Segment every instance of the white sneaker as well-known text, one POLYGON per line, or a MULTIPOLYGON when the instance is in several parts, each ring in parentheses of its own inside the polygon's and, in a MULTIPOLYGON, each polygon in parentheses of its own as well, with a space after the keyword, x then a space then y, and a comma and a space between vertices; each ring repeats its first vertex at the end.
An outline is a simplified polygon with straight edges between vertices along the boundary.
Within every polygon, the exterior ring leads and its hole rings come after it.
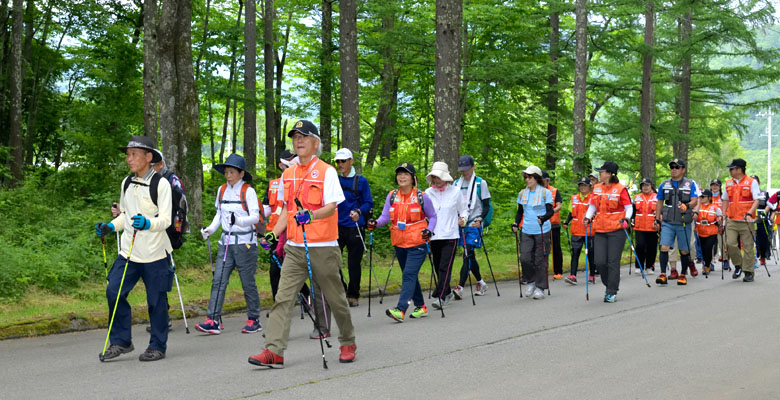
POLYGON ((532 297, 536 288, 535 283, 528 283, 523 294, 527 297, 532 297))
POLYGON ((533 299, 544 299, 545 297, 544 290, 543 290, 539 288, 535 288, 533 294, 533 299))
POLYGON ((647 268, 645 269, 646 275, 654 275, 654 271, 655 272, 653 268, 647 268))
POLYGON ((635 268, 635 274, 637 274, 641 276, 641 272, 640 268, 635 268))
POLYGON ((431 307, 438 310, 441 309, 441 304, 439 299, 438 298, 434 300, 433 301, 431 304, 433 306, 431 307))
POLYGON ((453 290, 452 288, 452 293, 454 296, 456 300, 461 300, 463 296, 463 288, 459 285, 457 285, 453 290))
POLYGON ((478 282, 476 288, 475 292, 475 296, 484 296, 488 288, 488 286, 486 283, 482 283, 478 282))
POLYGON ((454 294, 451 292, 449 295, 445 296, 445 297, 442 303, 443 303, 444 306, 447 306, 453 298, 454 294))

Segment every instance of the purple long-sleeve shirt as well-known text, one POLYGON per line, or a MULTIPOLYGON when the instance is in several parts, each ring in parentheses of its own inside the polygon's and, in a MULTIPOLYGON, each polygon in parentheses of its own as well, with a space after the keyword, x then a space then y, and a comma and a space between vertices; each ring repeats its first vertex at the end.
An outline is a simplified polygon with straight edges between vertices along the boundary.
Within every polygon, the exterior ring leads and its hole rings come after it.
MULTIPOLYGON (((431 200, 427 194, 423 193, 423 210, 428 220, 428 228, 431 232, 435 229, 437 218, 435 209, 431 200)), ((390 218, 389 211, 391 206, 390 199, 392 192, 387 195, 381 216, 377 220, 377 227, 384 226, 390 222, 390 218)))

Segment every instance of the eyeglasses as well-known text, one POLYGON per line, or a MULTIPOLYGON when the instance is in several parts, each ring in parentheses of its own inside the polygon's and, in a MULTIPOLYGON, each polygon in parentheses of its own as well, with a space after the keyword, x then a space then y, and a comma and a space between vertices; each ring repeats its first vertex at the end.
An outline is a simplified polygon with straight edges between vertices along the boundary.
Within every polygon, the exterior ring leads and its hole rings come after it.
POLYGON ((335 160, 337 164, 345 163, 349 160, 335 160))
POLYGON ((684 168, 678 165, 673 165, 675 166, 670 166, 670 169, 674 170, 675 169, 680 169, 684 168))

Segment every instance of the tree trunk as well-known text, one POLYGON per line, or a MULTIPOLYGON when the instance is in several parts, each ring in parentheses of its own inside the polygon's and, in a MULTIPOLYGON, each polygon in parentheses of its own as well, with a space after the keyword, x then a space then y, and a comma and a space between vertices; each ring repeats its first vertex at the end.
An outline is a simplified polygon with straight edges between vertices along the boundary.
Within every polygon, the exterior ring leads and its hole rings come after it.
POLYGON ((150 138, 157 144, 157 106, 158 102, 157 95, 157 27, 158 23, 157 18, 158 13, 157 0, 144 0, 143 14, 144 22, 143 30, 144 34, 143 43, 143 57, 144 61, 143 72, 144 104, 144 135, 150 138))
POLYGON ((266 164, 266 178, 271 179, 275 176, 277 164, 275 146, 275 141, 278 130, 276 127, 274 92, 274 59, 276 53, 274 49, 274 34, 273 25, 275 17, 275 11, 274 0, 265 0, 263 17, 264 23, 264 105, 266 141, 265 142, 266 164))
POLYGON ((458 0, 436 0, 436 41, 435 82, 434 161, 444 161, 451 168, 457 165, 458 154, 462 135, 462 130, 460 117, 461 103, 460 91, 461 83, 461 46, 462 24, 462 2, 458 0))
MULTIPOLYGON (((48 78, 51 67, 48 69, 45 77, 41 77, 41 57, 36 57, 31 87, 29 90, 27 108, 28 106, 27 119, 27 131, 25 147, 26 164, 32 164, 34 158, 41 162, 40 158, 34 157, 34 144, 39 142, 39 155, 41 152, 41 148, 48 143, 48 138, 38 139, 37 124, 38 107, 41 84, 43 78, 44 88, 48 83, 48 78)), ((41 47, 45 47, 48 42, 49 33, 52 20, 52 8, 53 4, 50 2, 45 12, 43 31, 39 41, 41 47)), ((59 48, 55 51, 58 52, 59 48)))
POLYGON ((256 37, 257 33, 256 18, 256 0, 247 0, 245 15, 245 41, 246 45, 244 77, 244 152, 248 171, 255 176, 257 149, 256 92, 256 52, 257 42, 256 37))
MULTIPOLYGON (((236 72, 236 66, 237 50, 235 46, 233 46, 232 51, 227 90, 229 94, 225 104, 225 112, 223 120, 222 133, 222 140, 220 148, 220 163, 224 162, 224 153, 226 149, 227 132, 230 113, 231 93, 236 72)), ((236 29, 240 28, 240 23, 243 10, 243 1, 239 0, 239 8, 236 20, 236 29)), ((233 101, 235 108, 237 102, 233 101)))
POLYGON ((211 0, 206 0, 206 7, 204 19, 203 29, 203 33, 201 46, 199 50, 197 59, 195 63, 195 77, 196 83, 200 78, 200 66, 203 55, 207 46, 207 42, 208 38, 209 28, 210 6, 211 0))
POLYGON ((559 99, 558 84, 559 79, 557 63, 558 57, 560 32, 559 27, 559 14, 556 8, 556 2, 550 2, 551 9, 552 8, 549 19, 551 31, 550 34, 550 51, 549 55, 551 64, 551 74, 548 79, 548 85, 549 87, 546 101, 547 105, 547 130, 546 147, 545 168, 549 171, 554 171, 556 167, 557 153, 558 119, 558 103, 559 99))
MULTIPOLYGON (((400 69, 396 70, 394 63, 394 55, 393 42, 387 38, 385 38, 386 45, 382 48, 381 52, 384 65, 380 77, 380 83, 381 91, 375 124, 374 125, 374 133, 371 140, 365 162, 365 167, 369 169, 373 167, 380 145, 384 145, 390 138, 392 134, 393 123, 392 122, 396 107, 400 69)), ((386 11, 382 18, 382 32, 387 34, 393 32, 395 20, 395 11, 393 7, 392 9, 386 11)))
POLYGON ((238 129, 237 120, 237 115, 238 103, 237 99, 233 99, 232 124, 231 128, 232 132, 231 141, 232 146, 231 153, 237 153, 237 133, 238 129))
POLYGON ((689 8, 683 16, 681 23, 681 43, 684 49, 682 61, 680 81, 680 101, 679 105, 680 119, 680 136, 674 147, 674 157, 687 163, 689 140, 690 106, 691 80, 691 54, 689 40, 692 33, 692 10, 689 8))
POLYGON ((322 32, 320 60, 321 64, 320 87, 320 108, 319 112, 320 120, 320 130, 319 130, 324 152, 331 152, 332 118, 332 57, 333 50, 332 35, 333 31, 332 20, 332 0, 322 0, 322 15, 321 28, 322 32))
MULTIPOLYGON (((0 0, 0 21, 2 21, 2 25, 0 25, 0 80, 5 81, 5 75, 7 58, 6 54, 8 35, 8 21, 9 23, 7 0, 0 0)), ((0 88, 0 145, 8 144, 9 136, 9 130, 6 125, 7 121, 5 112, 6 108, 6 95, 8 88, 4 86, 0 88)), ((0 155, 0 164, 4 164, 8 161, 6 157, 0 155)))
MULTIPOLYGON (((191 40, 192 6, 191 0, 170 0, 163 3, 163 9, 159 27, 159 57, 160 79, 163 83, 160 89, 160 131, 167 164, 181 177, 189 196, 194 199, 200 199, 202 195, 203 180, 201 154, 201 139, 199 123, 199 101, 195 86, 191 40)), ((202 216, 202 201, 191 201, 188 216, 192 226, 201 226, 202 216)))
POLYGON ((223 118, 221 143, 220 146, 219 163, 224 163, 224 154, 227 147, 227 135, 228 125, 230 113, 230 107, 231 99, 227 97, 225 105, 225 110, 223 118))
POLYGON ((355 160, 361 160, 360 149, 359 91, 357 49, 357 0, 340 0, 340 7, 339 25, 340 33, 339 47, 340 55, 341 97, 342 128, 343 146, 351 150, 355 160))
POLYGON ((23 0, 13 0, 11 16, 13 21, 11 38, 10 79, 10 128, 9 143, 11 154, 9 165, 12 175, 11 180, 11 184, 16 184, 22 180, 23 155, 22 140, 22 53, 23 9, 23 0))
MULTIPOLYGON (((288 12, 288 18, 285 30, 284 38, 282 44, 282 51, 281 56, 275 51, 275 59, 276 69, 275 76, 276 82, 274 90, 275 90, 275 100, 276 104, 275 109, 275 122, 274 126, 277 131, 282 124, 282 94, 283 72, 286 62, 286 58, 289 41, 290 31, 292 23, 292 12, 288 12)), ((286 131, 286 123, 285 125, 285 129, 279 132, 278 141, 277 139, 275 145, 276 155, 281 154, 285 147, 286 131)))
POLYGON ((210 158, 212 166, 216 164, 215 157, 215 147, 214 136, 213 117, 212 100, 210 95, 207 100, 208 108, 208 121, 209 127, 210 149, 210 158))
MULTIPOLYGON (((27 73, 32 64, 32 42, 34 35, 34 13, 36 9, 33 0, 28 0, 24 17, 24 42, 22 50, 23 61, 22 76, 22 86, 27 79, 27 73)), ((33 145, 34 141, 33 134, 28 125, 27 130, 23 130, 23 156, 25 165, 31 165, 33 160, 33 145)), ((22 108, 24 109, 25 102, 29 106, 32 102, 32 90, 28 90, 21 93, 24 98, 22 108)))
POLYGON ((576 0, 576 7, 575 11, 576 17, 575 33, 576 39, 575 62, 574 100, 573 119, 573 170, 575 177, 579 177, 585 173, 589 167, 586 163, 586 134, 585 125, 586 103, 587 61, 587 30, 588 26, 587 15, 587 0, 576 0))
POLYGON ((652 84, 653 63, 654 51, 654 33, 655 13, 653 0, 647 0, 645 15, 644 46, 642 59, 643 63, 642 85, 640 118, 641 128, 641 143, 640 141, 641 165, 640 169, 642 177, 655 181, 656 175, 656 145, 652 125, 654 118, 654 88, 652 84))

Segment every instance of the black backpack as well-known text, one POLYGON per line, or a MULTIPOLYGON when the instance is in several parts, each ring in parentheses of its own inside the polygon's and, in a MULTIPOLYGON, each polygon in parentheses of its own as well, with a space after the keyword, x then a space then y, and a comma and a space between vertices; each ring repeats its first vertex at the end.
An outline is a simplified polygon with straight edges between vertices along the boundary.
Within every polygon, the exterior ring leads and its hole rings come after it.
MULTIPOLYGON (((189 224, 187 219, 188 205, 186 197, 183 191, 178 186, 171 185, 172 205, 171 225, 165 230, 168 236, 173 249, 179 249, 185 241, 184 233, 189 233, 189 224)), ((164 176, 156 173, 152 176, 150 185, 132 180, 133 174, 128 175, 125 181, 122 193, 126 191, 130 184, 133 184, 150 187, 150 196, 153 202, 157 207, 157 189, 160 179, 164 177, 170 182, 173 175, 173 171, 167 170, 164 176)))

